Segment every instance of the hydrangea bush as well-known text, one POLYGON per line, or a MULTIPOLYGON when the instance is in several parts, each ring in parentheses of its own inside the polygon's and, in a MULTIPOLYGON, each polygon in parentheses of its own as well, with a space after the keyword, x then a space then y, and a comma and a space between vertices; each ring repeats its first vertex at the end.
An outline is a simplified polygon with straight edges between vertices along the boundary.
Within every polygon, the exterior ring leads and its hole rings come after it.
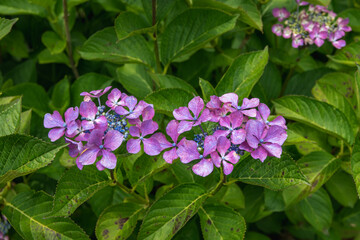
POLYGON ((360 145, 359 131, 360 113, 360 41, 360 6, 358 1, 327 0, 205 0, 15 0, 1 0, 0 5, 0 172, 0 239, 134 239, 143 240, 192 239, 196 240, 239 239, 253 240, 272 239, 359 239, 360 145))

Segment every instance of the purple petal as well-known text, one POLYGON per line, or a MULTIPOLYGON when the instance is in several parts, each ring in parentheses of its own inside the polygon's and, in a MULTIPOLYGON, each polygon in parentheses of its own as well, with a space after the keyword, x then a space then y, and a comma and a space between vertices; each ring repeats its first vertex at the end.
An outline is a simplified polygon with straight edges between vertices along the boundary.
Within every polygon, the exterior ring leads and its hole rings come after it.
POLYGON ((264 142, 276 143, 277 144, 282 145, 285 141, 287 137, 287 133, 286 132, 282 127, 276 126, 270 126, 270 127, 265 138, 264 137, 264 142))
POLYGON ((125 108, 121 106, 117 106, 115 109, 115 112, 120 115, 123 116, 129 114, 129 111, 125 109, 125 108))
POLYGON ((276 125, 282 127, 283 129, 287 129, 286 122, 285 118, 281 116, 277 116, 279 117, 276 117, 273 121, 269 122, 270 127, 271 126, 276 125))
MULTIPOLYGON (((202 98, 198 96, 196 97, 195 97, 188 103, 188 107, 193 113, 196 119, 197 118, 198 118, 200 114, 204 107, 204 102, 202 98)), ((183 120, 181 119, 180 119, 178 120, 183 120)))
POLYGON ((179 122, 175 120, 171 120, 168 124, 166 128, 166 132, 170 137, 173 141, 175 143, 177 143, 178 137, 180 134, 179 135, 178 130, 179 122))
POLYGON ((221 157, 224 157, 228 149, 230 148, 231 144, 229 140, 225 137, 222 136, 217 139, 217 149, 220 154, 221 157))
POLYGON ((118 105, 118 101, 121 97, 121 93, 122 94, 120 90, 116 88, 111 91, 111 92, 108 96, 108 100, 106 101, 106 105, 112 109, 114 110, 117 105, 118 105))
POLYGON ((243 121, 243 116, 241 112, 239 111, 235 111, 237 112, 234 112, 229 115, 231 124, 233 129, 240 127, 243 121))
POLYGON ((112 151, 116 150, 121 144, 122 144, 124 136, 119 132, 115 130, 111 130, 105 135, 104 142, 104 146, 106 149, 110 149, 112 151))
POLYGON ((65 115, 65 122, 68 124, 73 121, 74 121, 78 118, 79 114, 79 110, 78 107, 74 107, 76 108, 70 108, 66 110, 65 115))
POLYGON ((235 108, 239 107, 238 106, 238 95, 234 93, 228 93, 223 95, 219 98, 221 102, 226 103, 231 103, 231 105, 235 108))
POLYGON ((246 138, 246 133, 245 129, 240 129, 238 130, 234 130, 231 135, 231 141, 232 143, 237 145, 240 144, 244 142, 246 138))
POLYGON ((218 130, 214 132, 213 135, 214 136, 217 138, 221 137, 219 136, 227 137, 230 133, 232 131, 228 130, 218 130))
POLYGON ((283 34, 283 25, 281 24, 274 24, 272 27, 272 32, 277 36, 282 36, 283 34))
POLYGON ((198 152, 197 147, 197 145, 195 141, 191 141, 184 139, 182 143, 179 147, 177 151, 177 154, 180 158, 181 162, 186 164, 196 159, 199 159, 200 155, 198 152))
POLYGON ((101 163, 99 160, 96 164, 97 169, 100 171, 102 171, 106 169, 101 163))
POLYGON ((133 96, 128 96, 125 100, 125 105, 129 108, 130 112, 132 109, 133 111, 137 103, 137 99, 133 96))
POLYGON ((207 108, 212 109, 216 109, 221 108, 221 102, 219 98, 220 97, 218 97, 214 95, 212 96, 210 96, 210 100, 206 105, 207 108))
POLYGON ((208 176, 213 170, 214 165, 211 159, 207 159, 203 158, 199 163, 195 164, 192 168, 193 172, 198 175, 204 177, 208 176))
POLYGON ((324 40, 320 38, 316 38, 315 41, 314 41, 317 46, 320 47, 324 44, 324 40))
POLYGON ((238 146, 240 150, 243 150, 248 152, 252 152, 253 151, 253 147, 252 149, 248 144, 246 140, 245 142, 244 142, 238 146))
POLYGON ((261 145, 263 146, 262 147, 268 152, 270 156, 274 156, 278 158, 280 158, 282 153, 282 149, 280 145, 276 144, 269 143, 265 143, 261 145))
POLYGON ((258 106, 260 102, 258 98, 251 98, 253 99, 244 98, 243 101, 243 105, 242 103, 241 109, 246 109, 258 107, 258 106))
POLYGON ((173 160, 177 159, 178 157, 177 152, 176 154, 176 149, 174 146, 171 150, 164 152, 163 157, 166 162, 170 164, 172 164, 173 160))
POLYGON ((186 107, 181 107, 177 109, 176 108, 173 112, 173 115, 176 120, 194 120, 194 119, 191 115, 188 108, 186 107))
POLYGON ((234 168, 232 164, 228 163, 225 161, 221 162, 223 163, 223 171, 225 175, 229 175, 233 170, 233 168, 234 168))
POLYGON ((59 112, 58 111, 54 111, 53 114, 47 113, 44 118, 44 127, 46 128, 63 127, 64 127, 64 122, 59 112))
POLYGON ((104 136, 104 131, 103 131, 99 129, 96 129, 91 132, 87 143, 89 147, 97 147, 101 145, 102 145, 102 141, 104 136))
POLYGON ((105 150, 103 150, 102 153, 103 156, 101 160, 100 161, 101 165, 106 168, 110 169, 114 169, 116 166, 117 160, 115 154, 112 153, 112 152, 105 150))
POLYGON ((71 121, 73 122, 68 123, 67 127, 66 134, 68 137, 74 137, 77 133, 77 131, 79 127, 78 123, 75 121, 71 121))
POLYGON ((252 117, 256 117, 257 113, 256 109, 252 109, 248 110, 242 110, 241 113, 247 116, 252 117))
POLYGON ((229 129, 231 128, 231 123, 230 125, 231 119, 230 121, 230 116, 225 116, 227 117, 220 118, 219 122, 220 126, 221 126, 225 127, 229 129))
POLYGON ((152 120, 155 114, 154 108, 150 106, 149 106, 145 108, 142 112, 143 121, 150 120, 152 120))
POLYGON ((141 122, 140 118, 135 118, 137 119, 128 119, 128 123, 132 125, 136 125, 135 126, 140 128, 141 126, 142 120, 141 122))
POLYGON ((139 139, 129 139, 127 143, 127 151, 130 153, 136 154, 137 153, 141 150, 141 145, 140 147, 141 140, 139 139))
POLYGON ((101 116, 94 120, 95 125, 96 124, 95 128, 98 129, 100 129, 104 131, 107 129, 108 125, 107 120, 105 116, 101 115, 101 116))
POLYGON ((246 125, 246 139, 249 146, 253 148, 257 148, 260 141, 259 141, 264 130, 265 126, 262 122, 254 120, 249 120, 246 125))
POLYGON ((151 137, 157 140, 160 145, 161 151, 168 148, 173 147, 173 145, 168 141, 167 140, 164 134, 159 132, 160 133, 156 133, 151 137))
POLYGON ((140 128, 135 126, 131 126, 129 129, 129 132, 131 136, 136 137, 140 137, 140 128))
POLYGON ((194 124, 192 121, 181 121, 179 124, 177 131, 178 131, 178 134, 180 134, 191 130, 194 124))
POLYGON ((141 136, 144 137, 155 132, 158 128, 158 124, 154 121, 150 120, 147 120, 142 123, 140 128, 141 136))
POLYGON ((148 155, 153 156, 157 155, 162 151, 160 143, 153 137, 152 137, 148 139, 143 139, 144 148, 144 152, 148 155))
POLYGON ((278 18, 281 10, 279 9, 281 8, 274 8, 272 11, 273 16, 277 18, 278 18))
POLYGON ((94 163, 96 160, 98 152, 99 154, 100 149, 98 148, 89 148, 82 152, 82 153, 79 157, 79 163, 81 163, 83 165, 90 165, 94 163))
POLYGON ((65 137, 65 142, 70 144, 68 145, 69 149, 69 154, 71 157, 75 157, 80 153, 78 152, 82 152, 83 148, 83 146, 82 142, 77 142, 72 140, 65 137))
POLYGON ((260 103, 258 107, 260 115, 261 115, 262 119, 266 122, 268 118, 270 115, 270 110, 266 104, 260 103))
POLYGON ((219 168, 221 165, 222 159, 217 152, 214 152, 210 154, 212 160, 215 166, 219 168))
POLYGON ((216 151, 217 143, 217 138, 214 136, 210 135, 210 136, 205 137, 204 144, 204 149, 203 156, 205 157, 215 151, 216 151))
POLYGON ((232 163, 232 164, 236 164, 239 161, 240 157, 235 151, 231 151, 230 153, 225 156, 225 160, 232 163))
POLYGON ((49 131, 48 136, 52 142, 56 141, 57 140, 63 136, 65 132, 65 128, 54 128, 49 131))
POLYGON ((79 158, 76 159, 76 164, 79 169, 82 170, 83 168, 83 163, 82 165, 79 161, 79 158))
POLYGON ((80 112, 81 116, 89 119, 94 120, 97 112, 98 110, 94 102, 90 101, 86 102, 82 102, 80 106, 80 112))
POLYGON ((81 123, 81 127, 85 130, 91 130, 95 128, 95 125, 93 121, 83 120, 81 123))
POLYGON ((335 48, 340 49, 346 46, 346 44, 345 40, 338 40, 340 41, 336 41, 332 43, 335 48))
POLYGON ((251 153, 251 156, 255 159, 259 159, 263 162, 266 158, 267 156, 267 152, 261 145, 260 147, 256 149, 256 150, 251 153))
POLYGON ((198 119, 194 125, 195 126, 196 126, 202 123, 203 122, 205 122, 210 121, 211 117, 211 114, 209 109, 205 108, 201 115, 198 119))

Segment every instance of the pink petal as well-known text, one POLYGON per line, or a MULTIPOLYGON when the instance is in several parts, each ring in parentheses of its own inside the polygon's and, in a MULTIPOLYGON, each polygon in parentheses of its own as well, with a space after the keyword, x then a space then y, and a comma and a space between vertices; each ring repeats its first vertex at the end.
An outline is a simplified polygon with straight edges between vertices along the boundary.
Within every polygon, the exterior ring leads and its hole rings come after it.
POLYGON ((156 139, 160 145, 161 151, 168 148, 173 147, 173 145, 168 141, 167 140, 164 134, 159 132, 160 133, 156 133, 151 137, 156 139))
MULTIPOLYGON (((188 107, 193 113, 196 119, 197 118, 198 118, 200 114, 204 107, 204 102, 202 98, 198 96, 196 97, 195 97, 188 103, 188 107)), ((181 120, 180 118, 179 120, 181 120)))
POLYGON ((130 135, 134 137, 140 137, 140 128, 139 128, 135 126, 130 126, 129 131, 130 135))
POLYGON ((195 141, 191 141, 184 139, 182 143, 179 147, 177 151, 177 154, 180 158, 181 162, 186 164, 196 159, 199 159, 200 155, 197 149, 197 145, 195 141))
POLYGON ((98 152, 99 154, 100 149, 98 148, 89 148, 91 149, 86 149, 79 157, 79 163, 81 163, 83 165, 90 165, 94 163, 96 160, 98 152))
POLYGON ((249 120, 246 125, 246 139, 249 146, 253 148, 257 148, 258 147, 259 141, 264 130, 265 126, 262 122, 254 120, 249 120))
POLYGON ((205 137, 204 144, 204 149, 203 156, 205 157, 215 151, 216 151, 217 143, 217 138, 214 136, 210 135, 210 136, 205 137))
POLYGON ((95 126, 96 124, 95 128, 97 129, 100 129, 104 131, 107 129, 108 125, 107 120, 105 116, 101 115, 101 116, 94 120, 95 126))
POLYGON ((274 156, 278 158, 280 158, 282 153, 282 149, 280 145, 276 144, 269 143, 265 143, 261 145, 263 146, 262 147, 268 152, 270 156, 274 156))
POLYGON ((276 143, 277 144, 282 145, 285 141, 287 137, 287 133, 286 132, 282 127, 276 126, 270 126, 270 127, 265 138, 264 137, 264 142, 276 143))
POLYGON ((194 124, 192 121, 181 121, 179 124, 177 131, 178 131, 178 134, 180 134, 191 130, 194 124))
POLYGON ((243 105, 242 103, 241 109, 245 109, 254 108, 258 106, 260 102, 261 101, 257 98, 247 99, 249 98, 244 98, 243 101, 243 105))
MULTIPOLYGON (((224 157, 228 149, 230 148, 231 144, 229 140, 225 137, 222 136, 217 139, 217 149, 220 154, 221 157, 224 157)), ((205 146, 205 143, 204 144, 205 146)))
POLYGON ((213 162, 215 166, 219 168, 221 165, 222 159, 217 152, 212 152, 214 153, 210 153, 212 154, 210 155, 213 162))
POLYGON ((231 105, 235 108, 239 107, 238 106, 238 95, 234 93, 228 93, 223 95, 219 98, 221 102, 226 103, 231 103, 231 105))
MULTIPOLYGON (((114 130, 110 130, 105 136, 104 141, 104 146, 106 149, 110 149, 112 151, 116 150, 122 143, 124 138, 122 134, 118 131, 114 130)), ((104 163, 103 165, 105 166, 104 163)))
POLYGON ((79 169, 82 170, 83 168, 83 163, 82 165, 79 161, 79 158, 76 159, 76 164, 79 169))
POLYGON ((324 44, 324 40, 320 38, 316 38, 315 41, 314 41, 317 46, 320 47, 324 44))
POLYGON ((286 122, 287 121, 283 118, 285 117, 279 116, 277 117, 272 121, 270 122, 269 123, 270 126, 276 125, 282 127, 283 129, 287 129, 286 122))
POLYGON ((230 120, 231 122, 230 117, 231 116, 227 116, 222 118, 219 120, 220 127, 221 126, 225 127, 229 129, 231 128, 230 120))
POLYGON ((270 110, 266 104, 260 103, 258 107, 260 115, 261 115, 262 119, 266 122, 268 118, 270 115, 270 110))
POLYGON ((96 164, 96 166, 99 171, 104 171, 102 170, 106 169, 101 163, 99 160, 96 164))
POLYGON ((246 141, 244 142, 238 146, 240 150, 243 150, 248 152, 252 152, 253 150, 254 149, 250 147, 246 141))
POLYGON ((108 100, 106 101, 106 105, 109 107, 114 110, 118 103, 118 101, 121 97, 121 91, 119 90, 120 89, 114 88, 108 96, 108 100))
POLYGON ((231 135, 231 141, 232 143, 237 145, 240 144, 244 142, 246 138, 246 133, 245 129, 240 129, 238 130, 234 130, 231 135))
POLYGON ((150 106, 149 106, 145 108, 142 112, 143 121, 150 120, 152 120, 155 114, 154 108, 150 106))
POLYGON ((194 125, 195 126, 196 126, 202 123, 203 122, 205 122, 210 121, 211 117, 211 115, 210 110, 206 108, 206 110, 205 108, 201 115, 198 119, 194 125))
POLYGON ((95 125, 93 121, 83 120, 81 123, 81 127, 85 130, 91 130, 95 128, 95 125))
POLYGON ((65 132, 65 128, 54 128, 49 131, 48 136, 52 142, 56 141, 57 140, 63 136, 65 132))
POLYGON ((213 167, 214 167, 213 163, 211 159, 207 159, 203 158, 199 163, 195 164, 192 168, 193 172, 198 175, 203 177, 207 176, 213 171, 213 167))
POLYGON ((100 161, 101 165, 106 168, 110 169, 114 169, 116 166, 117 160, 115 154, 109 151, 105 150, 103 150, 102 153, 103 156, 101 160, 100 161))
POLYGON ((229 175, 233 170, 233 168, 234 168, 232 164, 228 163, 225 161, 221 162, 223 163, 223 171, 225 175, 229 175))
POLYGON ((115 109, 115 112, 120 115, 123 116, 129 114, 129 111, 125 109, 125 108, 121 106, 117 106, 115 109))
POLYGON ((152 137, 148 139, 143 139, 144 148, 144 152, 148 155, 153 156, 160 154, 160 153, 162 150, 160 144, 155 138, 152 137))
POLYGON ((346 46, 346 44, 345 40, 338 40, 340 41, 336 41, 332 43, 335 48, 340 49, 341 49, 341 48, 346 46))
POLYGON ((242 110, 241 113, 247 116, 252 117, 256 117, 257 113, 256 109, 252 109, 248 110, 242 110))
POLYGON ((127 107, 128 107, 131 112, 132 109, 133 111, 137 103, 137 99, 133 96, 129 96, 125 99, 125 103, 127 107))
POLYGON ((177 143, 178 137, 180 134, 179 135, 178 130, 179 122, 175 120, 171 120, 168 124, 166 128, 166 133, 170 136, 174 143, 177 143))
POLYGON ((263 162, 266 158, 267 156, 267 152, 264 148, 260 146, 260 147, 256 149, 256 150, 251 153, 251 156, 255 159, 259 159, 263 162))
POLYGON ((82 102, 80 106, 80 112, 81 116, 87 118, 91 120, 94 120, 97 112, 98 110, 94 102, 90 101, 86 102, 82 102))
POLYGON ((194 119, 191 115, 188 108, 186 107, 181 107, 177 109, 176 108, 173 112, 173 115, 176 120, 194 120, 194 119))
POLYGON ((212 96, 210 96, 210 100, 206 105, 206 107, 212 110, 213 109, 221 108, 221 102, 219 98, 220 97, 218 97, 214 95, 212 96))
POLYGON ((71 122, 67 125, 66 134, 66 135, 70 137, 74 137, 77 133, 78 127, 79 127, 77 122, 73 121, 71 122))
POLYGON ((232 163, 232 164, 236 164, 239 161, 240 157, 235 151, 231 151, 230 153, 225 156, 225 160, 232 163))
POLYGON ((127 151, 130 153, 136 154, 137 153, 141 150, 141 145, 140 147, 141 140, 139 139, 129 139, 127 143, 127 151))
POLYGON ((272 11, 273 16, 277 18, 279 17, 281 9, 280 11, 280 8, 274 8, 272 11))
POLYGON ((171 150, 164 152, 163 157, 166 162, 170 164, 172 164, 173 160, 177 159, 178 157, 177 152, 176 154, 176 149, 174 146, 171 150))
POLYGON ((58 111, 54 111, 52 115, 49 113, 45 114, 44 121, 44 127, 46 128, 63 127, 64 127, 64 122, 62 118, 62 117, 58 111))
POLYGON ((141 136, 144 137, 155 132, 158 128, 158 124, 154 121, 150 120, 147 120, 142 123, 140 128, 141 136))
POLYGON ((103 131, 99 129, 94 129, 90 134, 88 141, 88 146, 91 147, 97 147, 101 145, 102 145, 102 141, 104 136, 104 131, 103 131))
POLYGON ((243 121, 243 116, 241 112, 240 111, 236 111, 234 112, 229 115, 231 124, 233 129, 240 127, 243 121))
POLYGON ((132 125, 136 125, 135 126, 140 128, 141 126, 142 120, 141 122, 140 118, 135 118, 137 119, 128 119, 128 123, 132 125))
POLYGON ((217 138, 219 138, 221 136, 227 137, 231 131, 227 130, 218 130, 214 132, 213 135, 214 136, 217 138))

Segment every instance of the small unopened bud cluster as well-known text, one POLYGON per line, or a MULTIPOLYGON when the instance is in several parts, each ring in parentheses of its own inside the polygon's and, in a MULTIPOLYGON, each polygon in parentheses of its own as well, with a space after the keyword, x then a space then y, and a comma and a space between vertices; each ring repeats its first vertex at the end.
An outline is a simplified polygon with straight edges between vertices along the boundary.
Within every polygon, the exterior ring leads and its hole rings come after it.
POLYGON ((340 49, 346 45, 346 41, 340 38, 345 37, 345 32, 349 32, 353 29, 349 26, 348 27, 349 19, 337 18, 337 14, 329 10, 324 6, 317 5, 315 6, 303 1, 297 0, 298 6, 297 11, 291 13, 285 8, 277 8, 273 9, 273 16, 277 18, 280 23, 274 24, 272 27, 272 31, 275 35, 280 36, 286 39, 292 38, 292 46, 295 48, 306 45, 312 45, 314 44, 320 48, 326 40, 330 41, 335 48, 340 49), (305 6, 300 11, 299 6, 305 6))

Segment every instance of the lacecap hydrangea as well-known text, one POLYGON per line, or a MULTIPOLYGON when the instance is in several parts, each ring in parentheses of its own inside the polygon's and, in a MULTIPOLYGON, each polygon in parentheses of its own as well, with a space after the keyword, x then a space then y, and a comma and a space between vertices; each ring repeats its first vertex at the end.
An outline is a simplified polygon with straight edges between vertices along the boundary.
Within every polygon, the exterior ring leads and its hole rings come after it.
POLYGON ((315 44, 318 48, 322 46, 327 39, 335 48, 340 49, 346 46, 346 41, 342 39, 345 35, 346 32, 350 32, 352 30, 350 26, 348 26, 349 22, 348 18, 344 19, 336 16, 338 15, 332 11, 327 9, 327 7, 318 5, 312 5, 305 1, 296 0, 298 6, 297 10, 291 13, 285 8, 274 8, 272 12, 274 17, 276 17, 280 23, 274 24, 272 27, 272 32, 276 35, 287 39, 292 38, 292 47, 297 48, 302 46, 315 44))
POLYGON ((108 95, 104 106, 101 101, 101 97, 110 91, 111 87, 104 89, 81 93, 85 100, 78 107, 66 109, 63 119, 59 112, 47 113, 44 118, 44 126, 51 129, 48 135, 52 142, 64 136, 69 148, 69 155, 76 158, 76 164, 80 170, 86 165, 95 164, 99 170, 116 168, 117 160, 114 151, 124 144, 128 153, 135 154, 143 150, 145 154, 152 156, 162 154, 164 160, 170 164, 178 158, 184 164, 193 163, 192 169, 195 174, 205 177, 211 173, 215 167, 220 168, 226 176, 231 173, 245 151, 249 152, 253 158, 263 161, 269 156, 280 158, 282 153, 282 145, 287 137, 285 120, 281 115, 270 121, 270 109, 256 98, 249 99, 245 98, 240 102, 236 93, 228 93, 221 96, 211 96, 210 101, 205 104, 203 99, 199 96, 195 97, 185 106, 173 110, 174 119, 169 121, 163 132, 159 131, 158 123, 153 120, 155 113, 153 105, 126 94, 114 87, 108 95), (191 140, 183 136, 189 136, 188 131, 195 133, 191 140), (203 125, 209 130, 205 131, 203 125))

